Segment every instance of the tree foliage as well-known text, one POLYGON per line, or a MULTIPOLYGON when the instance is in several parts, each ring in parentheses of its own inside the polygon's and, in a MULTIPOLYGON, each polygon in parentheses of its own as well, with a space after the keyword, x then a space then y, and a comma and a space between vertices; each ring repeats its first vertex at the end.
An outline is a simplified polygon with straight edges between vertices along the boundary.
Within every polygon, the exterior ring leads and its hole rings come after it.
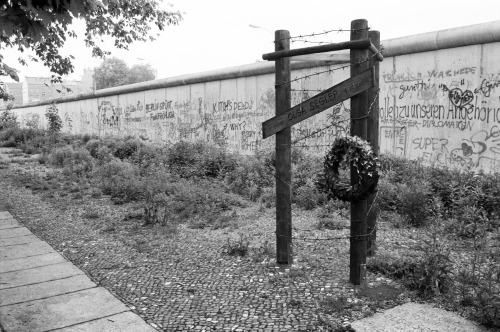
POLYGON ((46 111, 45 116, 48 122, 48 131, 52 133, 59 133, 62 127, 62 120, 58 113, 58 109, 56 105, 57 104, 52 103, 46 107, 46 111))
POLYGON ((155 79, 155 69, 149 64, 143 64, 135 65, 130 68, 127 65, 124 60, 115 57, 107 58, 99 66, 94 69, 94 78, 97 90, 101 89, 146 81, 155 79))
POLYGON ((136 64, 131 67, 131 68, 129 72, 129 84, 141 82, 155 79, 156 77, 156 70, 150 65, 152 64, 136 64))
POLYGON ((102 89, 108 87, 118 86, 122 85, 127 84, 128 71, 129 71, 127 64, 122 60, 115 57, 110 58, 106 58, 99 66, 94 69, 94 78, 96 89, 102 89))
MULTIPOLYGON (((155 25, 160 31, 169 25, 177 25, 182 18, 181 13, 161 9, 157 0, 8 0, 0 1, 0 50, 6 47, 16 48, 20 51, 32 50, 36 56, 28 56, 31 60, 36 61, 41 60, 54 74, 52 78, 53 82, 61 82, 61 76, 72 73, 74 69, 72 62, 73 56, 63 56, 58 52, 64 45, 67 37, 77 37, 71 25, 75 19, 81 19, 85 21, 86 27, 84 38, 85 44, 92 49, 93 56, 101 57, 110 53, 95 42, 101 40, 100 36, 112 36, 116 48, 128 49, 128 45, 135 41, 141 41, 154 40, 155 36, 153 29, 155 25)), ((0 54, 0 76, 9 76, 15 80, 19 81, 16 69, 4 63, 0 54)), ((20 64, 26 64, 26 59, 20 58, 20 64)), ((0 86, 0 97, 2 91, 0 86)))
POLYGON ((0 114, 0 131, 3 131, 9 128, 18 127, 19 125, 16 114, 12 112, 9 108, 8 108, 1 113, 0 114))

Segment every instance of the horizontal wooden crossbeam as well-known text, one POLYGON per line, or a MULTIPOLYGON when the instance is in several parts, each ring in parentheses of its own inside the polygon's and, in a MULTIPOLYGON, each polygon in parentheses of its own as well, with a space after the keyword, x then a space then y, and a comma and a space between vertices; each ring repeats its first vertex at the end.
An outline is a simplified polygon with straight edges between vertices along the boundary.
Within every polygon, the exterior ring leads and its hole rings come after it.
POLYGON ((286 50, 278 51, 270 53, 263 54, 262 57, 265 60, 272 61, 286 57, 290 57, 318 53, 323 53, 333 51, 343 50, 348 49, 369 49, 372 53, 376 54, 376 58, 380 61, 383 61, 383 57, 372 43, 370 39, 362 39, 360 40, 350 41, 338 43, 334 43, 325 45, 302 48, 295 49, 291 50, 286 50))

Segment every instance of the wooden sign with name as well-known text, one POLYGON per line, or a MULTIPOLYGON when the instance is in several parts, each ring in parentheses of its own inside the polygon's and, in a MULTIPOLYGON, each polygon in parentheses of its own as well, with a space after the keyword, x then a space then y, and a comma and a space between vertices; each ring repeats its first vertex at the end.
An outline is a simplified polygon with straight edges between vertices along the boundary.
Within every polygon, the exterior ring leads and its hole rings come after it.
POLYGON ((284 129, 302 121, 358 94, 374 86, 374 70, 371 68, 362 72, 356 76, 348 79, 328 89, 297 105, 285 112, 263 122, 262 126, 264 139, 284 129))

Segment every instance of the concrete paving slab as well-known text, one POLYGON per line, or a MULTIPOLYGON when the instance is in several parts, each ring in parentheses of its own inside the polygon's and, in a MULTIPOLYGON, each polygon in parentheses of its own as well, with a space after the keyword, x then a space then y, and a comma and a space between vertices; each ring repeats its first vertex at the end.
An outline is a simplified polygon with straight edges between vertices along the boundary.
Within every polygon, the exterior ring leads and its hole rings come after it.
POLYGON ((25 244, 6 246, 0 247, 0 261, 40 255, 55 252, 55 250, 49 245, 45 242, 41 241, 40 242, 36 242, 25 244))
POLYGON ((427 304, 407 303, 352 323, 350 326, 358 332, 419 332, 423 331, 464 332, 484 332, 489 330, 464 318, 455 313, 440 309, 427 304))
POLYGON ((14 228, 24 227, 17 222, 18 221, 13 220, 12 221, 6 222, 4 222, 0 223, 0 230, 14 228))
POLYGON ((24 227, 18 227, 20 228, 16 228, 6 229, 0 230, 0 239, 5 238, 15 237, 19 236, 23 236, 27 235, 32 234, 30 230, 24 227))
POLYGON ((16 271, 51 265, 67 262, 65 258, 59 254, 55 252, 47 254, 27 257, 12 260, 0 261, 0 273, 3 273, 16 271))
POLYGON ((0 273, 0 289, 4 289, 21 286, 39 283, 54 280, 61 279, 83 274, 82 271, 69 262, 66 262, 57 264, 39 267, 24 270, 2 273, 0 273))
POLYGON ((0 224, 4 223, 5 222, 9 222, 18 221, 13 217, 9 217, 11 218, 0 219, 0 224))
POLYGON ((86 275, 79 275, 68 278, 55 280, 37 284, 5 289, 0 290, 0 306, 16 304, 56 296, 96 287, 96 284, 89 279, 86 275))
POLYGON ((27 235, 25 236, 16 237, 10 238, 0 239, 0 247, 4 246, 8 246, 24 244, 35 242, 40 242, 41 240, 37 237, 34 235, 27 235))
POLYGON ((13 216, 7 211, 1 211, 0 214, 0 220, 3 219, 13 218, 13 216))
POLYGON ((132 312, 125 312, 119 314, 99 319, 94 321, 73 326, 61 329, 54 330, 54 332, 104 332, 156 332, 156 330, 140 318, 139 316, 132 312))
POLYGON ((128 308, 105 289, 101 287, 97 287, 72 293, 24 303, 5 306, 0 307, 0 319, 4 329, 8 332, 44 331, 55 329, 59 329, 83 323, 128 311, 128 308))

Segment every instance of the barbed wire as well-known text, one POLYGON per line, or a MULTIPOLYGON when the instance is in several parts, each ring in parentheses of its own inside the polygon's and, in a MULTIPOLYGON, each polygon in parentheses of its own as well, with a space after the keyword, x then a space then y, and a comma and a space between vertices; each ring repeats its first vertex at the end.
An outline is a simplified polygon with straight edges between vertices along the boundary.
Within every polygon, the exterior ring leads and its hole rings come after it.
POLYGON ((320 92, 325 91, 325 89, 291 89, 292 92, 320 92))
MULTIPOLYGON (((352 220, 350 221, 353 223, 358 223, 363 222, 367 220, 371 211, 376 204, 378 197, 378 191, 377 191, 374 198, 372 203, 366 214, 362 219, 352 220)), ((290 183, 281 178, 276 174, 275 173, 275 178, 277 179, 283 183, 291 190, 293 189, 293 185, 290 183)), ((312 199, 309 197, 305 197, 305 199, 317 205, 317 201, 312 199)), ((346 219, 350 219, 351 218, 340 213, 338 214, 346 219)))
POLYGON ((321 238, 313 238, 305 237, 289 236, 281 234, 277 234, 277 232, 275 232, 276 236, 289 239, 307 241, 322 241, 343 240, 350 239, 352 240, 365 241, 369 239, 375 232, 378 227, 377 223, 370 232, 365 234, 344 236, 340 236, 321 238))
MULTIPOLYGON (((343 70, 350 67, 352 65, 350 64, 346 65, 343 65, 339 67, 334 68, 330 68, 327 70, 322 71, 311 74, 296 78, 292 80, 279 83, 275 82, 275 87, 284 85, 295 82, 312 77, 327 73, 332 73, 336 71, 343 70)), ((364 63, 368 60, 363 60, 364 63)), ((359 64, 363 62, 358 63, 359 64)))
POLYGON ((327 73, 334 73, 335 71, 344 70, 354 65, 359 65, 368 62, 378 54, 382 52, 379 51, 373 54, 372 54, 365 59, 352 64, 343 65, 339 67, 334 68, 330 68, 326 70, 321 71, 311 74, 296 78, 288 81, 282 82, 281 83, 275 82, 275 87, 276 87, 303 80, 316 76, 327 73))
POLYGON ((312 37, 329 34, 335 32, 338 34, 342 32, 361 31, 366 30, 370 30, 370 26, 366 28, 354 29, 345 29, 341 28, 328 30, 324 30, 323 32, 300 35, 282 38, 274 41, 276 42, 284 40, 288 40, 297 39, 308 37, 312 37))
POLYGON ((291 145, 298 148, 317 148, 326 147, 330 147, 333 145, 331 144, 317 144, 313 145, 291 145))
POLYGON ((318 44, 320 45, 325 44, 331 44, 335 42, 331 41, 312 41, 304 39, 296 39, 298 40, 293 40, 290 42, 295 43, 301 42, 301 43, 318 44))

